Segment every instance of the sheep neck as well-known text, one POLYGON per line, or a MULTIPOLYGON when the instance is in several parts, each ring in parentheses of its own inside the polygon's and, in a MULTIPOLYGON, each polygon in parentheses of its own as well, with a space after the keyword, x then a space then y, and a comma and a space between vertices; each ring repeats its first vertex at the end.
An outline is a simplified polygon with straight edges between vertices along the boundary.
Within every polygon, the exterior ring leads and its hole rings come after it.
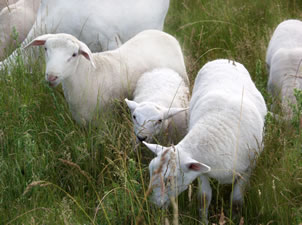
POLYGON ((94 99, 90 97, 92 92, 95 87, 95 83, 97 83, 93 78, 91 73, 93 68, 88 60, 84 59, 80 59, 73 73, 68 75, 68 76, 62 83, 64 95, 68 103, 73 116, 78 122, 83 120, 83 119, 87 121, 91 119, 92 114, 91 116, 88 112, 90 105, 94 103, 94 99), (83 108, 83 105, 88 106, 83 108))
POLYGON ((83 57, 81 57, 73 73, 68 76, 62 83, 65 97, 68 103, 74 118, 78 121, 86 120, 87 123, 92 120, 94 112, 102 110, 104 104, 108 102, 110 99, 119 97, 120 93, 119 89, 114 87, 119 84, 120 70, 119 65, 113 65, 112 62, 115 59, 112 59, 111 54, 105 53, 96 53, 92 55, 97 68, 93 68, 90 62, 83 57))
POLYGON ((80 59, 80 61, 77 65, 73 73, 72 74, 68 74, 66 79, 62 82, 64 93, 64 94, 68 101, 72 100, 72 96, 76 96, 85 91, 84 87, 90 83, 91 83, 90 75, 91 71, 91 67, 89 61, 88 63, 80 59))

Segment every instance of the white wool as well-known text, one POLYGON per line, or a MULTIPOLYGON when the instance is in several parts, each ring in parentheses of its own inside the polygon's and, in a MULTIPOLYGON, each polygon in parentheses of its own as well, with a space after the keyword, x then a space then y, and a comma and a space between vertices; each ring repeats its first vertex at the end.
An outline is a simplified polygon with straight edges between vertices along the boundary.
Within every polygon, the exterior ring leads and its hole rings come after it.
MULTIPOLYGON (((26 39, 21 45, 21 56, 26 55, 22 48, 36 37, 48 33, 67 33, 73 35, 86 44, 93 52, 97 52, 114 49, 118 47, 120 42, 124 43, 141 31, 148 29, 155 29, 162 30, 165 17, 169 7, 169 0, 146 0, 142 1, 132 0, 116 0, 112 1, 104 0, 91 0, 87 1, 79 0, 41 0, 41 4, 37 14, 37 18, 26 39)), ((10 65, 15 62, 17 51, 16 51, 7 59, 1 63, 10 65)), ((36 52, 29 51, 27 55, 35 56, 36 52)))
MULTIPOLYGON (((265 116, 267 112, 266 106, 262 96, 253 83, 247 70, 239 63, 226 60, 216 60, 206 64, 200 71, 194 85, 190 107, 190 114, 189 131, 193 130, 183 141, 184 144, 188 144, 195 143, 197 160, 205 163, 211 167, 213 171, 208 174, 224 183, 230 183, 232 179, 232 169, 242 174, 246 171, 255 155, 255 153, 261 151, 262 133, 265 116), (201 149, 198 145, 204 143, 213 143, 206 147, 209 154, 200 153, 201 149), (239 159, 235 168, 234 167, 236 154, 239 159), (224 154, 224 159, 217 157, 220 153, 224 154), (195 132, 200 132, 201 135, 196 138, 195 132)), ((193 148, 190 150, 194 152, 193 148)))
POLYGON ((12 34, 14 28, 18 34, 17 42, 20 43, 25 39, 29 31, 32 27, 36 18, 37 11, 40 4, 40 0, 19 0, 17 3, 13 4, 13 1, 9 1, 10 5, 5 5, 5 7, 1 10, 0 15, 0 58, 4 57, 7 50, 10 50, 16 47, 16 43, 14 43, 15 39, 14 39, 12 34))
POLYGON ((180 46, 177 40, 169 34, 156 30, 148 30, 140 33, 117 49, 105 52, 92 54, 87 46, 72 36, 67 34, 55 34, 41 35, 28 45, 34 45, 39 44, 44 41, 46 50, 46 79, 53 87, 62 82, 65 97, 68 103, 74 119, 81 124, 85 124, 93 119, 97 112, 102 110, 105 105, 109 103, 114 99, 124 98, 128 96, 132 93, 140 76, 145 72, 158 67, 168 67, 176 71, 185 81, 188 85, 188 79, 180 46), (86 59, 81 52, 86 52, 86 59), (88 56, 91 61, 87 60, 88 56), (73 57, 74 53, 77 56, 73 57))
MULTIPOLYGON (((243 204, 243 190, 248 180, 256 159, 262 150, 262 139, 265 116, 267 112, 266 106, 262 96, 255 86, 244 66, 239 63, 227 60, 216 60, 206 64, 199 72, 194 85, 192 96, 190 103, 190 112, 189 129, 188 133, 183 140, 173 147, 167 148, 157 145, 145 144, 158 155, 149 165, 151 175, 163 164, 162 174, 164 183, 173 179, 177 182, 176 186, 177 192, 170 185, 166 186, 164 195, 159 187, 155 187, 153 193, 153 199, 156 204, 162 206, 168 203, 169 196, 173 195, 177 195, 186 189, 190 183, 198 177, 201 179, 200 193, 206 201, 202 206, 201 213, 203 213, 206 221, 208 208, 211 200, 212 191, 208 179, 209 177, 217 179, 221 183, 232 183, 235 178, 233 204, 243 204), (173 172, 173 165, 175 168, 173 172)), ((155 184, 160 183, 160 176, 156 175, 155 182, 155 184)))
POLYGON ((268 66, 269 67, 270 67, 272 63, 272 59, 275 53, 281 48, 290 49, 298 47, 302 47, 301 36, 302 38, 302 23, 300 20, 296 20, 290 19, 292 20, 286 20, 280 23, 275 30, 269 43, 266 56, 266 62, 268 66))
POLYGON ((135 134, 140 141, 146 140, 147 141, 151 141, 153 137, 159 134, 168 133, 168 137, 170 141, 175 141, 184 136, 187 130, 187 111, 189 95, 189 89, 187 84, 179 74, 168 68, 157 68, 142 75, 138 81, 133 96, 134 97, 133 101, 126 100, 127 103, 131 111, 135 134))
POLYGON ((288 119, 292 118, 292 110, 291 105, 296 105, 296 100, 294 94, 294 89, 301 89, 302 75, 301 71, 302 53, 302 22, 298 20, 286 20, 279 24, 274 32, 269 44, 266 58, 269 70, 268 91, 275 98, 272 107, 272 111, 276 107, 276 102, 281 101, 284 114, 288 119))

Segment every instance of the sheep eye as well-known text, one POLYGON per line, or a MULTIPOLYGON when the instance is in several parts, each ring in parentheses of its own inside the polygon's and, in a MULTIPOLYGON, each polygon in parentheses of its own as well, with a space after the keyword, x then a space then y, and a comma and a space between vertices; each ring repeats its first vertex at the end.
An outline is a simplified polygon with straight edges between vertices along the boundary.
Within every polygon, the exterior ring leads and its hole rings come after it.
POLYGON ((136 118, 136 116, 134 114, 133 117, 134 121, 136 118))
POLYGON ((73 53, 72 57, 76 57, 78 55, 75 53, 73 53))
POLYGON ((44 48, 46 52, 47 50, 46 46, 45 48, 44 48))
POLYGON ((159 118, 158 123, 162 123, 162 119, 160 119, 159 118))

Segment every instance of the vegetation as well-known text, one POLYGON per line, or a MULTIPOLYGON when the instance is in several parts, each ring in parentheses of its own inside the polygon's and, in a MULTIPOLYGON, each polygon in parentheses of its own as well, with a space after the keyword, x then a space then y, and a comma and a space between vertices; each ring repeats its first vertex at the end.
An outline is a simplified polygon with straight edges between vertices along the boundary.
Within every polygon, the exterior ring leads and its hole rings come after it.
MULTIPOLYGON (((124 102, 116 100, 111 112, 105 112, 100 120, 98 129, 90 127, 82 128, 73 121, 64 97, 60 88, 54 89, 48 87, 44 80, 44 65, 39 61, 25 67, 20 59, 9 76, 5 71, 0 71, 0 220, 0 224, 175 224, 199 224, 197 193, 197 181, 185 192, 180 195, 175 206, 165 210, 158 209, 148 199, 149 192, 148 188, 149 180, 148 164, 153 155, 142 145, 134 152, 135 138, 131 128, 130 115, 124 102)), ((249 71, 257 86, 264 96, 269 108, 272 100, 266 91, 267 75, 265 60, 266 49, 272 32, 281 21, 288 18, 300 18, 302 14, 302 2, 294 0, 255 0, 251 1, 235 0, 171 0, 170 6, 164 30, 177 37, 181 44, 186 58, 186 63, 192 86, 198 70, 208 61, 219 58, 229 58, 243 63, 249 71)), ((298 120, 301 111, 302 94, 298 90, 296 96, 301 107, 297 107, 295 120, 290 124, 269 115, 267 119, 263 152, 252 175, 251 183, 246 196, 241 218, 230 218, 230 207, 229 194, 232 187, 212 181, 213 197, 209 212, 210 224, 286 224, 290 225, 302 223, 302 137, 298 120)))

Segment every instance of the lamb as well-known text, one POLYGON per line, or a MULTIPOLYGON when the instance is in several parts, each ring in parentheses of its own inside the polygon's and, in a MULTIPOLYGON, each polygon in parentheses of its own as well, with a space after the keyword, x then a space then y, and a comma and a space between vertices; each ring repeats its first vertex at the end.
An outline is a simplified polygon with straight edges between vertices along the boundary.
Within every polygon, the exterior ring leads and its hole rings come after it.
POLYGON ((41 35, 49 33, 67 33, 76 37, 87 45, 94 52, 110 50, 117 48, 120 44, 125 42, 143 30, 152 29, 162 30, 164 22, 169 6, 169 0, 146 0, 142 1, 132 0, 117 0, 113 1, 103 0, 91 0, 87 1, 77 0, 41 0, 40 8, 38 9, 37 18, 27 37, 21 44, 21 49, 15 51, 5 60, 0 63, 0 70, 7 66, 10 70, 10 65, 14 64, 17 58, 18 51, 21 51, 20 55, 26 60, 29 56, 33 58, 37 57, 38 52, 28 51, 24 51, 24 47, 35 38, 41 35))
POLYGON ((9 50, 17 47, 17 44, 13 42, 15 41, 12 34, 14 28, 18 34, 17 42, 20 43, 25 39, 29 31, 33 25, 36 18, 36 14, 40 4, 40 0, 19 0, 16 4, 12 4, 4 8, 0 13, 0 58, 4 58, 5 54, 9 50))
POLYGON ((157 155, 151 162, 149 166, 151 178, 150 184, 153 189, 152 200, 159 206, 167 206, 170 197, 175 197, 185 190, 192 181, 199 177, 201 181, 199 191, 202 201, 200 213, 205 223, 207 223, 207 216, 212 194, 208 178, 214 178, 223 184, 229 184, 234 182, 234 189, 231 195, 233 206, 241 206, 243 202, 243 193, 256 159, 263 149, 261 145, 265 118, 267 111, 263 97, 256 88, 244 66, 239 63, 226 60, 215 60, 206 64, 199 72, 194 85, 190 107, 189 132, 177 145, 170 147, 163 147, 159 145, 142 142, 157 155))
POLYGON ((286 119, 292 119, 293 114, 291 105, 296 105, 296 99, 294 95, 294 89, 301 89, 302 82, 301 77, 302 73, 300 68, 302 60, 302 22, 298 20, 286 20, 279 24, 274 32, 269 44, 267 51, 266 60, 268 67, 269 74, 268 87, 268 91, 275 99, 272 106, 272 111, 275 111, 276 101, 281 100, 282 109, 286 119))
POLYGON ((65 97, 69 105, 73 117, 78 123, 83 125, 96 120, 95 116, 109 103, 114 99, 122 97, 128 97, 133 91, 137 81, 142 74, 147 71, 159 67, 167 67, 173 69, 180 74, 187 84, 189 83, 182 53, 180 46, 177 40, 169 34, 156 30, 147 30, 140 33, 115 50, 92 54, 88 46, 74 37, 68 34, 48 34, 40 36, 33 40, 28 46, 45 45, 46 65, 45 79, 54 87, 62 82, 65 97))
POLYGON ((137 142, 147 141, 150 142, 152 138, 160 133, 168 133, 169 141, 176 140, 180 137, 182 137, 186 134, 187 126, 187 111, 189 94, 189 90, 188 86, 180 76, 174 71, 168 68, 157 68, 142 75, 137 82, 135 90, 133 95, 134 97, 133 101, 126 99, 125 100, 131 111, 133 124, 134 124, 134 131, 137 138, 137 142))

